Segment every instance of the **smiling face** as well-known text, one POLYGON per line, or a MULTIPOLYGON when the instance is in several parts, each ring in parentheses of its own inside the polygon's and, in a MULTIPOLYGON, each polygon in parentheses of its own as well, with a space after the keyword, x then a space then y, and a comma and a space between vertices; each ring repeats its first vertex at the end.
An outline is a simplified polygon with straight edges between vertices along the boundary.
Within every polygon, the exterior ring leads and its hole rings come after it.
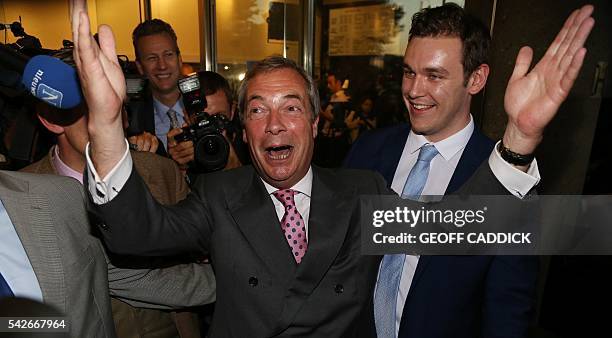
POLYGON ((469 76, 466 84, 462 62, 462 43, 459 37, 415 37, 410 40, 404 56, 404 74, 402 82, 403 99, 409 111, 411 127, 415 133, 424 135, 431 142, 436 142, 444 139, 463 129, 470 121, 470 104, 471 96, 477 93, 484 87, 488 73, 488 66, 482 65, 469 76))
POLYGON ((310 106, 304 79, 294 70, 286 68, 282 68, 257 75, 250 80, 246 89, 246 100, 244 120, 245 133, 243 135, 244 141, 248 143, 253 163, 259 174, 267 183, 279 189, 290 188, 306 175, 311 163, 317 129, 317 119, 313 120, 313 114, 310 106))
POLYGON ((147 78, 150 82, 152 92, 154 96, 159 97, 172 93, 178 93, 177 81, 179 80, 181 67, 182 63, 175 44, 169 34, 165 33, 141 36, 136 43, 138 50, 138 59, 136 63, 139 72, 147 78))

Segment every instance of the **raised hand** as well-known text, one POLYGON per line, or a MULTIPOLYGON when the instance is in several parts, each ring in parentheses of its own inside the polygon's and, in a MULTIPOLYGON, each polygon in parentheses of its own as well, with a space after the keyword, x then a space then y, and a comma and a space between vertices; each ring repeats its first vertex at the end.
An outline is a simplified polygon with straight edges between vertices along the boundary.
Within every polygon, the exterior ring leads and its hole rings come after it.
POLYGON ((90 152, 95 168, 100 176, 104 177, 121 158, 125 150, 125 144, 122 126, 121 110, 126 94, 125 80, 116 55, 115 42, 111 28, 105 25, 99 27, 99 47, 91 33, 90 24, 85 0, 70 0, 70 6, 71 24, 75 46, 74 51, 74 59, 77 67, 83 93, 89 109, 89 119, 88 126, 90 138, 90 152))
POLYGON ((508 122, 503 141, 505 146, 517 153, 524 154, 531 154, 540 142, 545 128, 555 115, 562 102, 567 98, 582 65, 585 56, 586 50, 583 46, 594 24, 592 16, 593 6, 586 5, 571 14, 543 57, 530 72, 529 70, 533 56, 533 50, 528 47, 521 48, 517 57, 515 67, 505 93, 504 106, 508 116, 508 122))

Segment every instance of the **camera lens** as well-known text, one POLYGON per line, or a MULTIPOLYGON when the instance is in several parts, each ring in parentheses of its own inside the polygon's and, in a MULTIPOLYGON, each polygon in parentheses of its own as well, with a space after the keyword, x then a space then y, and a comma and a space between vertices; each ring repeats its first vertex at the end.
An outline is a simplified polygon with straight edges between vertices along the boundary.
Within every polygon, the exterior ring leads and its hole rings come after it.
POLYGON ((194 143, 195 159, 199 167, 205 172, 220 170, 224 168, 227 162, 229 154, 229 144, 221 134, 209 134, 202 137, 194 143))
POLYGON ((217 140, 216 139, 208 138, 204 143, 203 148, 204 152, 208 155, 212 155, 212 156, 216 155, 219 151, 219 145, 217 140))

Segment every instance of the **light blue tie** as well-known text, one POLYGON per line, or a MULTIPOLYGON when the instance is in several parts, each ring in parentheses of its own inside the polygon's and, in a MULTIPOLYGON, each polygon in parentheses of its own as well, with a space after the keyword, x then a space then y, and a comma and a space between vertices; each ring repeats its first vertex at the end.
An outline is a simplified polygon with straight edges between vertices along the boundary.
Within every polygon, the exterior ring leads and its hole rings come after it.
MULTIPOLYGON (((380 271, 374 301, 374 310, 376 329, 378 338, 392 338, 396 337, 396 312, 398 291, 405 258, 405 254, 395 254, 391 255, 385 255, 381 263, 380 271)), ((415 199, 420 196, 428 177, 431 161, 438 153, 437 149, 432 145, 428 144, 421 147, 417 161, 411 170, 404 186, 401 197, 405 199, 415 199)))
POLYGON ((421 147, 416 164, 415 164, 410 172, 403 189, 401 197, 405 199, 416 199, 421 195, 429 174, 431 160, 438 154, 437 149, 432 144, 427 144, 421 147))
POLYGON ((376 331, 378 338, 391 338, 395 337, 397 295, 398 295, 399 284, 405 258, 405 254, 395 254, 391 255, 385 255, 382 261, 374 299, 374 310, 376 331))

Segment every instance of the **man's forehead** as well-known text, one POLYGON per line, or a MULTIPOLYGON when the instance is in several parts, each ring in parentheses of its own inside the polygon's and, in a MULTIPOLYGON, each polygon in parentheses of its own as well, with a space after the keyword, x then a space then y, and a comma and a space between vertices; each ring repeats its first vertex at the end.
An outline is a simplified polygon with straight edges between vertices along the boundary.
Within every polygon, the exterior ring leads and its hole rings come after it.
POLYGON ((206 111, 210 113, 217 113, 222 112, 228 115, 232 105, 228 101, 225 92, 222 90, 218 90, 213 93, 206 96, 206 100, 208 104, 206 111))
POLYGON ((206 95, 206 99, 209 100, 213 100, 218 101, 225 100, 227 103, 227 97, 224 91, 220 89, 213 93, 206 95))
POLYGON ((297 71, 283 67, 282 69, 274 70, 258 74, 249 81, 247 88, 247 97, 249 100, 256 99, 263 99, 280 97, 281 98, 298 98, 304 100, 307 92, 307 84, 306 82, 297 71))
POLYGON ((443 50, 449 53, 461 53, 463 49, 463 43, 460 37, 452 35, 442 35, 438 36, 414 37, 409 40, 404 57, 406 58, 409 54, 420 53, 431 53, 437 50, 443 50), (427 45, 430 48, 422 48, 427 45), (418 48, 414 47, 418 44, 418 48))
POLYGON ((164 32, 160 32, 155 34, 147 35, 140 37, 137 42, 138 49, 148 48, 152 48, 162 46, 166 48, 164 49, 175 50, 177 47, 172 38, 168 33, 164 32))
POLYGON ((407 46, 404 57, 404 67, 413 68, 428 68, 432 69, 439 68, 446 68, 451 65, 450 62, 454 63, 462 67, 463 50, 462 49, 463 44, 459 37, 451 36, 441 36, 439 37, 416 37, 410 40, 407 46))

